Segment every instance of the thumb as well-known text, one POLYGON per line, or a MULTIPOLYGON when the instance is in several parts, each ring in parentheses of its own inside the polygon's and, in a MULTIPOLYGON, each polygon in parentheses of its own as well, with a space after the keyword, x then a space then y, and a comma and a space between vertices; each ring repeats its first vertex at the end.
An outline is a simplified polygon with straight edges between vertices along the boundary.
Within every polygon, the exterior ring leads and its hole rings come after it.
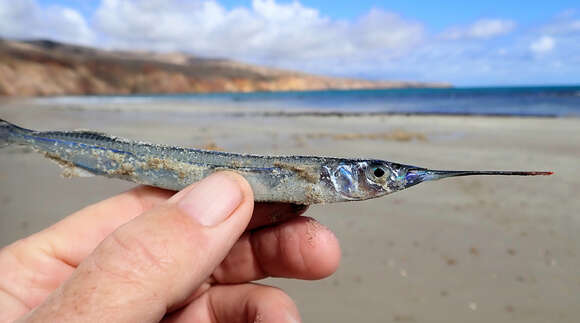
POLYGON ((253 196, 250 186, 242 176, 233 173, 221 172, 212 175, 178 193, 162 205, 139 216, 119 228, 104 240, 85 261, 80 264, 69 280, 52 294, 45 303, 31 313, 31 318, 38 318, 44 321, 62 321, 67 320, 136 322, 159 321, 168 309, 181 304, 198 289, 225 257, 243 232, 251 217, 253 208, 253 196))

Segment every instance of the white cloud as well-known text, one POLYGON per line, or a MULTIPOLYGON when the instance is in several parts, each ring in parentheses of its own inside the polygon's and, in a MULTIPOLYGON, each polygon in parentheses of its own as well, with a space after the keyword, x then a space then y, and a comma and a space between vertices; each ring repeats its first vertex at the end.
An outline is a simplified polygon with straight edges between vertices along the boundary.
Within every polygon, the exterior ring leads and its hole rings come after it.
POLYGON ((353 35, 351 41, 366 48, 389 49, 395 51, 403 50, 419 43, 423 37, 423 26, 417 22, 406 21, 396 14, 376 9, 371 9, 369 13, 361 18, 356 25, 352 26, 353 35))
POLYGON ((515 28, 516 24, 514 21, 502 19, 481 19, 468 26, 457 27, 451 27, 442 33, 441 37, 445 39, 455 40, 462 39, 487 39, 508 34, 515 28))
POLYGON ((580 32, 580 19, 576 16, 574 12, 569 13, 564 15, 560 15, 553 21, 547 25, 543 26, 542 31, 547 33, 554 34, 567 34, 580 32))
POLYGON ((83 16, 76 11, 69 8, 54 6, 43 8, 35 0, 20 0, 16 1, 8 0, 0 0, 0 37, 29 39, 34 38, 44 38, 67 42, 83 44, 91 44, 94 39, 94 35, 83 16))
POLYGON ((212 0, 187 2, 176 0, 159 1, 155 0, 130 1, 104 0, 95 16, 96 28, 107 36, 110 47, 139 48, 166 50, 186 50, 200 55, 229 57, 273 64, 290 64, 302 60, 325 60, 358 59, 379 55, 391 57, 400 55, 420 42, 424 33, 422 24, 406 20, 395 14, 376 9, 372 10, 366 15, 353 22, 333 20, 320 14, 318 10, 307 7, 298 2, 280 3, 273 0, 253 0, 251 7, 239 7, 229 10, 212 0))
POLYGON ((544 54, 550 52, 554 49, 556 41, 552 37, 548 36, 543 36, 533 41, 529 46, 530 50, 536 54, 544 54))

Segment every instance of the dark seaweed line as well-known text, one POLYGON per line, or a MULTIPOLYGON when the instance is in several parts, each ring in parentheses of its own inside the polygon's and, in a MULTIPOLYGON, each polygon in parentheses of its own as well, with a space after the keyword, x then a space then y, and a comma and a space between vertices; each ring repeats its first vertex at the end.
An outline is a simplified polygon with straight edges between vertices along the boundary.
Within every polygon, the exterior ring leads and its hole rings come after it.
MULTIPOLYGON (((564 117, 557 114, 530 114, 520 115, 496 113, 465 113, 443 112, 438 113, 424 112, 396 112, 384 111, 362 112, 339 112, 333 111, 329 112, 313 111, 300 111, 296 112, 276 111, 271 112, 235 112, 231 113, 227 112, 222 114, 225 115, 242 118, 245 117, 301 117, 305 116, 320 117, 354 117, 377 116, 431 116, 435 117, 440 116, 461 116, 490 117, 525 118, 561 118, 564 117)), ((566 118, 578 118, 580 115, 567 115, 566 118)))

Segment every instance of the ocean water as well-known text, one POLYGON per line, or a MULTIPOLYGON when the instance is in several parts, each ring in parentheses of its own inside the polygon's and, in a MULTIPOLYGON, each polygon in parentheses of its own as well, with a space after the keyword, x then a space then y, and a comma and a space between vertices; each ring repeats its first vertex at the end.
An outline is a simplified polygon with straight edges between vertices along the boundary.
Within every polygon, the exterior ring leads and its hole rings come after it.
POLYGON ((299 92, 295 91, 279 92, 230 93, 193 94, 147 95, 96 96, 82 97, 61 97, 47 99, 71 103, 126 103, 157 102, 164 103, 173 101, 188 102, 195 104, 235 107, 243 108, 247 107, 291 113, 388 114, 444 114, 477 115, 528 116, 564 117, 580 117, 580 86, 538 86, 536 87, 484 87, 437 89, 336 90, 311 91, 299 92))

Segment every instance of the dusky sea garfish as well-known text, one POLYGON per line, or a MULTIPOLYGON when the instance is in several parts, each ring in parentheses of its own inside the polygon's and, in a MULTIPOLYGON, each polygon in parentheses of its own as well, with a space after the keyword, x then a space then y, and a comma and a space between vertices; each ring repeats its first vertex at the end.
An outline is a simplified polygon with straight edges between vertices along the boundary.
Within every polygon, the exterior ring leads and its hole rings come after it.
POLYGON ((312 204, 362 200, 383 196, 413 186, 422 182, 449 177, 475 175, 549 175, 553 172, 517 171, 450 171, 434 170, 387 161, 371 159, 351 159, 309 156, 262 156, 167 146, 131 141, 91 131, 35 131, 19 127, 0 119, 0 145, 15 144, 28 146, 64 167, 63 176, 77 176, 100 175, 173 190, 179 190, 217 171, 226 170, 237 172, 246 178, 252 187, 256 201, 283 202, 308 205, 312 204))

